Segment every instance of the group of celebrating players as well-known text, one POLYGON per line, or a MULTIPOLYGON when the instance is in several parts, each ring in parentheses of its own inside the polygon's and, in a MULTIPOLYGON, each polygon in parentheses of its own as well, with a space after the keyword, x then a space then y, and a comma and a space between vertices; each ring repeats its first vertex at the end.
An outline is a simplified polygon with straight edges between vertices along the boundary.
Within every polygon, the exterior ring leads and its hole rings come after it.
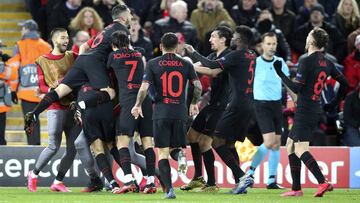
MULTIPOLYGON (((59 167, 59 171, 51 187, 53 191, 69 192, 62 181, 77 152, 90 178, 90 183, 82 192, 91 192, 103 189, 103 184, 95 167, 94 157, 98 168, 109 184, 112 192, 116 194, 141 191, 150 194, 156 192, 155 176, 159 179, 167 200, 176 198, 171 179, 169 155, 178 161, 183 154, 181 148, 186 147, 186 136, 191 146, 195 169, 195 175, 190 183, 180 188, 184 190, 189 190, 200 186, 202 191, 213 192, 218 190, 214 174, 214 149, 228 167, 232 170, 236 185, 231 192, 235 194, 245 194, 254 183, 253 172, 259 163, 254 164, 247 174, 240 167, 237 152, 234 148, 235 140, 243 141, 247 134, 247 128, 251 119, 255 89, 253 85, 258 61, 255 52, 249 49, 253 34, 248 26, 238 26, 234 32, 226 26, 219 26, 211 34, 210 42, 214 53, 206 57, 202 56, 189 45, 185 48, 188 55, 196 64, 176 54, 179 39, 175 33, 165 33, 161 40, 162 55, 146 62, 141 49, 130 45, 128 26, 132 16, 127 5, 118 5, 112 9, 113 24, 107 27, 94 38, 82 45, 78 57, 66 50, 69 38, 65 29, 57 28, 52 31, 51 36, 54 47, 51 53, 37 59, 40 86, 42 99, 35 109, 25 115, 25 131, 29 135, 40 113, 49 108, 48 113, 49 127, 49 145, 40 155, 33 170, 28 172, 28 189, 34 193, 37 189, 37 177, 41 170, 54 155, 54 147, 58 148, 61 142, 61 132, 65 131, 67 148, 59 167), (198 103, 203 89, 195 72, 212 76, 210 99, 207 106, 199 112, 198 103), (106 156, 108 151, 124 172, 124 185, 120 187, 112 174, 112 167, 106 156), (131 163, 138 165, 146 178, 143 184, 138 184, 132 175, 131 163), (143 156, 135 151, 133 139, 135 132, 139 133, 143 150, 143 156), (197 115, 188 132, 187 127, 188 117, 197 115), (208 177, 206 182, 202 177, 202 157, 208 177), (155 166, 156 156, 153 147, 158 148, 158 170, 155 166), (74 110, 77 124, 73 119, 74 110)), ((295 115, 295 122, 287 142, 287 148, 293 181, 292 190, 282 196, 302 196, 300 181, 301 160, 319 181, 319 187, 314 196, 321 197, 326 191, 330 191, 334 188, 324 177, 319 167, 309 151, 309 142, 320 111, 319 96, 323 88, 325 80, 329 75, 340 83, 340 88, 336 99, 325 106, 327 111, 333 109, 344 96, 347 83, 344 77, 324 55, 321 51, 328 41, 328 34, 320 28, 315 28, 309 33, 306 44, 309 56, 301 62, 294 82, 290 80, 284 66, 284 61, 274 55, 273 47, 270 61, 266 61, 277 78, 281 89, 281 79, 289 90, 297 95, 297 111, 295 115)), ((257 115, 258 121, 267 149, 280 148, 276 145, 281 129, 278 114, 274 115, 270 114, 257 115)), ((257 101, 256 106, 264 109, 258 112, 263 113, 269 108, 280 108, 276 102, 266 106, 257 101)), ((276 36, 270 33, 263 35, 263 40, 274 40, 276 50, 276 36)), ((281 188, 273 181, 268 186, 275 189, 281 188)), ((275 180, 276 168, 271 178, 275 180)))

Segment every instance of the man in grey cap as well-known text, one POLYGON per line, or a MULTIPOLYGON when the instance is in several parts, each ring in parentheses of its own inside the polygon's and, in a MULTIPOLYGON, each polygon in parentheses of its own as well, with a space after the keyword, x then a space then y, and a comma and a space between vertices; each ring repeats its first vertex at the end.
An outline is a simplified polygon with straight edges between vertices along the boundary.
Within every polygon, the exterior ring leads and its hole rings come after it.
MULTIPOLYGON (((40 56, 50 52, 51 51, 51 47, 48 43, 41 39, 37 31, 38 27, 37 23, 33 20, 30 19, 18 24, 22 27, 21 32, 21 40, 16 43, 13 53, 13 57, 8 61, 9 66, 13 67, 17 69, 19 74, 17 80, 17 85, 12 86, 12 99, 14 103, 17 103, 19 98, 21 100, 21 104, 22 110, 24 115, 35 107, 40 100, 36 95, 36 90, 38 87, 38 80, 37 67, 34 61, 40 56)), ((30 145, 40 145, 40 122, 37 122, 34 127, 34 131, 31 135, 27 137, 28 143, 30 145)))

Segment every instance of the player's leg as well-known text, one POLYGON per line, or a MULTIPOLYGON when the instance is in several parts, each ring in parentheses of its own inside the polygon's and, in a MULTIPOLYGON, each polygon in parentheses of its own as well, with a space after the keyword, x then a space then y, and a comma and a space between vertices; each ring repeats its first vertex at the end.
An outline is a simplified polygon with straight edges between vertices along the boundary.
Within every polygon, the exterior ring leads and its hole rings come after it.
POLYGON ((195 181, 201 177, 202 177, 202 158, 200 149, 198 141, 199 137, 202 134, 191 127, 190 128, 187 134, 188 141, 191 148, 191 152, 193 159, 195 172, 193 177, 192 180, 196 180, 195 181))
POLYGON ((202 191, 207 192, 211 192, 218 191, 219 188, 216 185, 215 176, 214 163, 215 159, 214 154, 212 150, 212 144, 213 140, 212 137, 208 136, 204 134, 201 134, 199 138, 199 144, 203 159, 207 175, 207 181, 205 185, 201 188, 202 191))
MULTIPOLYGON (((209 116, 210 112, 211 114, 209 107, 205 107, 196 117, 191 126, 187 134, 187 136, 191 149, 194 164, 195 172, 191 182, 187 185, 189 186, 193 185, 194 186, 201 187, 204 185, 204 181, 202 175, 202 156, 201 151, 199 145, 199 138, 201 135, 203 131, 209 130, 212 126, 208 126, 206 121, 209 116)), ((193 189, 193 186, 189 188, 193 189)))
MULTIPOLYGON (((292 181, 293 179, 291 191, 286 192, 281 195, 282 196, 302 196, 303 194, 302 190, 301 189, 300 177, 301 175, 301 160, 296 156, 295 151, 294 141, 292 138, 288 137, 286 144, 286 147, 288 155, 290 168, 291 171, 292 181)), ((289 133, 290 137, 294 129, 289 133)))
POLYGON ((315 177, 317 180, 319 184, 318 191, 313 195, 316 197, 322 197, 325 192, 333 190, 333 186, 329 183, 328 183, 320 169, 316 161, 309 151, 309 142, 307 141, 302 141, 294 143, 295 149, 295 153, 302 161, 315 177))
MULTIPOLYGON (((154 139, 155 145, 158 149, 158 158, 159 156, 158 165, 161 176, 161 179, 164 186, 165 194, 166 192, 165 198, 170 199, 177 198, 172 187, 171 174, 171 170, 168 158, 170 154, 170 146, 177 148, 181 146, 177 145, 172 146, 171 143, 174 142, 176 143, 178 141, 174 135, 175 131, 174 124, 174 120, 170 119, 157 119, 153 121, 154 139)), ((179 144, 185 144, 185 129, 181 130, 179 127, 178 131, 184 131, 179 133, 184 133, 182 138, 184 143, 179 144)))
POLYGON ((84 131, 81 131, 74 143, 76 149, 79 155, 79 157, 86 171, 90 178, 90 182, 88 183, 87 187, 81 190, 81 192, 91 192, 98 191, 102 190, 103 186, 103 184, 95 168, 94 158, 93 157, 89 147, 88 142, 85 136, 84 131))
POLYGON ((51 190, 53 191, 66 192, 70 192, 70 190, 63 184, 63 180, 67 171, 68 171, 73 163, 74 160, 76 155, 76 151, 74 143, 81 130, 81 128, 79 125, 75 125, 73 119, 72 115, 70 111, 65 111, 64 109, 64 130, 66 138, 66 150, 62 157, 61 161, 59 165, 58 173, 52 185, 51 186, 51 190))
POLYGON ((225 111, 217 124, 213 139, 212 147, 217 153, 223 161, 232 171, 235 178, 235 183, 238 183, 240 181, 240 177, 244 177, 244 173, 241 169, 236 159, 231 151, 227 145, 227 140, 232 140, 233 138, 229 136, 236 134, 237 128, 242 128, 240 127, 244 125, 240 121, 244 119, 238 119, 238 113, 231 111, 225 111))
POLYGON ((94 153, 95 158, 98 167, 101 172, 110 184, 112 188, 112 193, 118 194, 118 193, 120 190, 120 188, 118 184, 112 174, 112 170, 110 165, 106 157, 105 152, 103 145, 103 143, 98 137, 90 146, 91 148, 94 153))
POLYGON ((156 192, 155 181, 155 168, 156 156, 153 148, 154 148, 152 140, 152 136, 148 135, 141 138, 141 140, 143 147, 146 160, 146 166, 147 180, 146 185, 144 189, 144 193, 154 193, 156 192))
POLYGON ((37 177, 40 172, 48 163, 55 154, 56 154, 60 147, 61 142, 63 125, 62 112, 61 110, 50 110, 47 112, 48 124, 48 132, 49 136, 48 141, 48 145, 40 154, 35 164, 35 168, 31 171, 28 172, 28 190, 34 193, 37 189, 37 177))
POLYGON ((122 188, 122 193, 131 192, 136 192, 138 191, 138 187, 132 174, 131 165, 131 158, 129 148, 130 136, 128 135, 123 135, 123 134, 116 137, 116 144, 119 152, 120 160, 121 167, 124 173, 124 185, 122 188))

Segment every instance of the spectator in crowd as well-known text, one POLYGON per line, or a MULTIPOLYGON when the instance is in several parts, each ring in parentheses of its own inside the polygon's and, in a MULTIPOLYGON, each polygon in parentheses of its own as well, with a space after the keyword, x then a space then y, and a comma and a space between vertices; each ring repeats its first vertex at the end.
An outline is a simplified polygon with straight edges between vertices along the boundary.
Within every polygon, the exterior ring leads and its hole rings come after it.
POLYGON ((151 7, 149 15, 146 22, 151 24, 156 21, 163 18, 169 17, 169 16, 171 5, 177 1, 179 0, 158 0, 156 4, 155 4, 151 7))
MULTIPOLYGON (((182 1, 177 1, 171 5, 170 13, 170 17, 157 20, 154 24, 154 33, 152 37, 152 40, 154 47, 158 47, 160 43, 162 37, 165 33, 170 32, 175 32, 173 33, 179 32, 183 34, 185 38, 186 43, 194 46, 195 48, 197 45, 197 35, 196 30, 192 23, 186 20, 187 18, 187 6, 186 2, 182 1)), ((155 54, 159 54, 159 49, 155 49, 155 54)))
POLYGON ((227 11, 223 8, 223 3, 219 0, 199 0, 198 7, 198 8, 193 11, 191 15, 190 21, 195 27, 197 31, 197 35, 200 42, 200 46, 202 47, 203 45, 208 43, 206 40, 206 33, 213 30, 214 28, 218 26, 220 22, 224 21, 228 22, 232 29, 235 29, 235 23, 227 11))
POLYGON ((103 21, 104 22, 104 26, 107 26, 113 22, 113 20, 111 14, 112 8, 119 4, 124 4, 122 0, 94 0, 94 8, 103 21))
POLYGON ((359 35, 360 35, 360 24, 359 22, 359 27, 354 31, 347 36, 347 50, 348 52, 346 53, 352 53, 355 49, 355 45, 354 47, 356 37, 359 35))
POLYGON ((286 1, 287 0, 272 0, 272 5, 270 11, 272 14, 273 19, 273 23, 276 27, 277 28, 281 30, 285 37, 289 42, 290 39, 290 34, 294 33, 295 27, 295 21, 296 17, 294 13, 285 7, 286 1))
POLYGON ((351 54, 346 57, 343 64, 344 66, 344 74, 347 79, 349 84, 348 88, 348 92, 354 90, 360 81, 360 35, 356 36, 355 45, 356 48, 351 54))
POLYGON ((138 16, 141 21, 140 25, 143 25, 148 17, 150 9, 156 0, 124 0, 124 2, 128 7, 133 9, 135 14, 138 16))
POLYGON ((260 38, 262 37, 260 36, 268 32, 272 32, 276 34, 277 39, 277 43, 276 56, 283 58, 285 62, 286 61, 287 65, 293 65, 291 61, 291 53, 289 45, 281 30, 276 28, 273 24, 273 20, 271 12, 268 10, 262 10, 260 14, 258 19, 254 30, 256 30, 255 33, 257 32, 257 37, 260 38))
POLYGON ((17 71, 16 71, 7 65, 6 63, 10 57, 6 54, 2 53, 2 48, 7 46, 1 43, 3 42, 0 40, 0 71, 1 69, 0 76, 0 91, 1 91, 3 95, 0 99, 0 145, 6 145, 7 143, 5 138, 6 120, 6 114, 11 108, 12 103, 11 98, 11 91, 10 87, 11 83, 10 82, 16 79, 17 75, 17 71))
POLYGON ((324 9, 320 4, 316 4, 311 8, 310 17, 310 21, 299 27, 298 27, 293 35, 291 48, 299 54, 303 54, 305 52, 304 45, 306 41, 306 38, 309 32, 315 27, 320 27, 327 32, 329 36, 329 40, 326 51, 335 56, 338 61, 342 61, 346 55, 346 46, 344 37, 341 34, 336 28, 335 26, 331 24, 324 21, 324 9))
POLYGON ((90 7, 84 7, 76 16, 76 17, 72 19, 69 28, 71 32, 70 37, 74 36, 76 32, 81 30, 87 32, 91 36, 89 37, 94 37, 96 36, 98 32, 102 31, 104 24, 102 21, 100 17, 94 9, 90 7))
POLYGON ((297 27, 302 25, 309 21, 311 10, 311 9, 314 5, 318 4, 318 1, 316 0, 304 0, 304 1, 303 5, 299 8, 297 13, 295 26, 297 27))
POLYGON ((304 5, 304 1, 306 5, 304 6, 310 8, 309 5, 314 4, 317 2, 318 3, 324 6, 325 13, 329 16, 332 16, 336 10, 336 6, 337 7, 340 0, 307 0, 309 1, 303 0, 287 0, 287 5, 286 3, 287 8, 296 14, 298 14, 301 9, 304 5))
MULTIPOLYGON (((40 100, 36 95, 36 91, 38 87, 38 82, 37 65, 35 64, 35 60, 42 55, 49 53, 51 51, 51 47, 48 43, 41 39, 38 33, 38 27, 37 23, 33 20, 28 20, 20 24, 21 28, 22 26, 21 33, 22 36, 20 41, 18 41, 14 49, 14 53, 12 58, 8 62, 9 66, 16 69, 18 73, 18 83, 17 87, 12 87, 12 99, 15 104, 20 98, 21 104, 22 110, 24 115, 29 112, 33 110, 37 105, 40 100)), ((40 122, 36 122, 34 125, 34 129, 32 135, 27 137, 29 145, 40 145, 40 122)))
POLYGON ((67 28, 69 26, 70 22, 77 14, 82 8, 83 7, 82 2, 82 0, 68 0, 66 1, 58 1, 58 3, 50 10, 52 11, 48 13, 47 20, 47 30, 49 34, 54 28, 59 27, 67 28))
POLYGON ((347 96, 345 100, 344 111, 344 116, 345 132, 343 135, 343 143, 347 146, 360 146, 360 93, 360 82, 357 89, 353 91, 347 96))
POLYGON ((75 36, 73 37, 72 41, 73 47, 72 45, 72 50, 77 56, 79 53, 79 47, 83 44, 87 42, 90 38, 90 36, 88 32, 82 30, 78 30, 80 31, 76 32, 75 36))
POLYGON ((337 28, 342 34, 342 35, 346 37, 351 33, 358 28, 359 24, 359 17, 360 19, 359 9, 355 0, 341 0, 337 8, 337 12, 334 15, 333 19, 334 23, 337 28))
POLYGON ((238 3, 238 0, 222 0, 224 8, 225 9, 226 9, 228 13, 230 13, 232 8, 238 3))
POLYGON ((253 27, 255 26, 256 20, 257 19, 259 15, 261 10, 257 7, 256 2, 258 1, 254 0, 239 0, 237 4, 237 5, 234 6, 231 11, 231 15, 236 25, 246 25, 252 28, 253 27))
POLYGON ((152 43, 150 39, 144 36, 144 33, 140 24, 140 18, 136 15, 134 14, 132 19, 130 23, 130 37, 132 46, 137 47, 142 47, 145 51, 145 55, 143 56, 147 59, 145 60, 150 60, 153 56, 153 48, 152 43))

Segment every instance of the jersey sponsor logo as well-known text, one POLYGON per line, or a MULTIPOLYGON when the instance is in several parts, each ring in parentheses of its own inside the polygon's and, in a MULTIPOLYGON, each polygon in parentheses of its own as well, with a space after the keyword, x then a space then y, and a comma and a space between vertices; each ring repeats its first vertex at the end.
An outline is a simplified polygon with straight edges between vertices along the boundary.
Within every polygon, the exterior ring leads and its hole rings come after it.
POLYGON ((181 61, 175 60, 160 60, 159 63, 160 66, 164 66, 177 67, 183 67, 183 63, 181 61))
POLYGON ((320 60, 319 62, 319 66, 322 67, 327 67, 327 64, 325 60, 320 60))
POLYGON ((115 59, 128 58, 137 57, 141 57, 141 53, 137 52, 132 52, 134 53, 117 53, 113 55, 113 59, 117 60, 115 59))

